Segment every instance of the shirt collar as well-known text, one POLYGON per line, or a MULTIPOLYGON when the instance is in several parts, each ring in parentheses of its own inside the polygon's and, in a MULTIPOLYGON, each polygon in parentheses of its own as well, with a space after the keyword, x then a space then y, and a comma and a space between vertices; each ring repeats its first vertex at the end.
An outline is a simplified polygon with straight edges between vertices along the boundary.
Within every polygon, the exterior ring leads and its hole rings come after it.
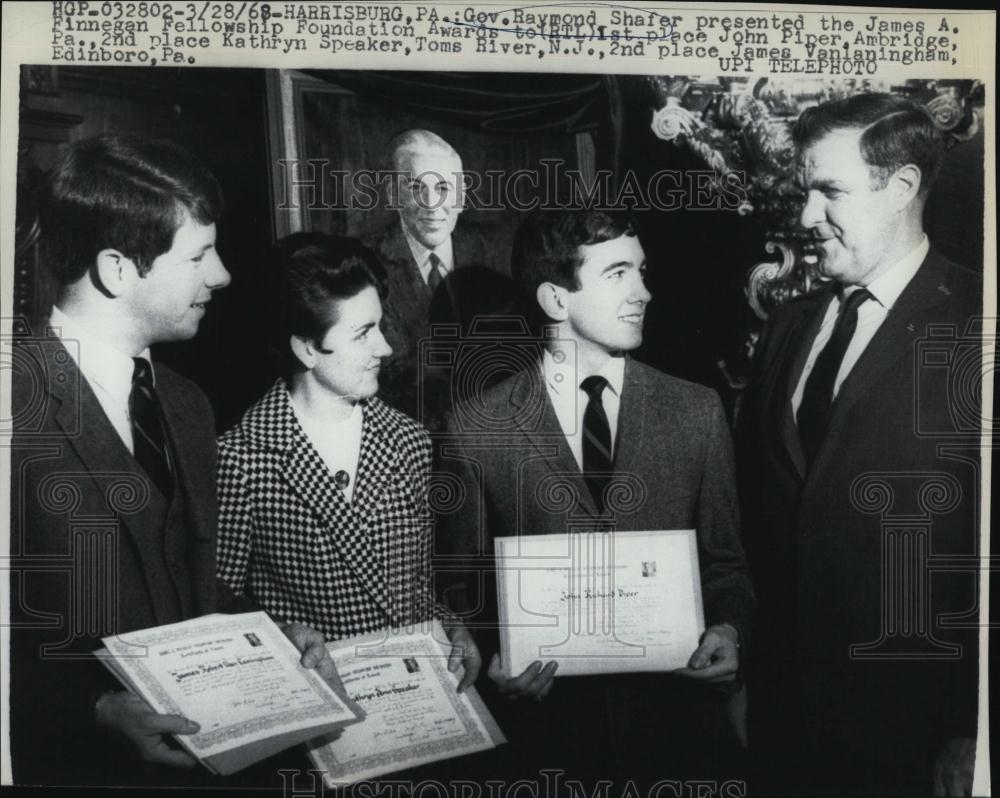
POLYGON ((925 234, 920 243, 908 254, 895 264, 886 272, 866 286, 872 297, 888 310, 894 305, 900 295, 912 279, 925 259, 929 249, 929 240, 925 234))
POLYGON ((626 357, 610 357, 600 369, 593 375, 588 374, 580 375, 577 370, 575 359, 572 355, 568 355, 562 361, 557 363, 552 351, 546 348, 543 355, 542 366, 543 375, 550 388, 558 394, 568 385, 572 385, 576 390, 580 390, 580 384, 587 376, 603 376, 608 382, 610 388, 620 399, 623 389, 625 363, 626 357))
POLYGON ((453 263, 453 250, 452 241, 450 236, 440 245, 433 249, 427 248, 411 235, 405 225, 401 223, 404 236, 415 262, 423 275, 429 272, 428 258, 432 251, 437 255, 441 263, 439 269, 443 275, 452 271, 453 263))
MULTIPOLYGON (((113 396, 128 398, 131 391, 134 366, 132 358, 114 347, 88 329, 86 325, 63 312, 57 306, 53 306, 48 324, 63 342, 76 342, 66 348, 82 373, 89 381, 97 384, 113 396)), ((155 372, 152 368, 150 352, 148 348, 138 355, 149 361, 155 382, 155 372)))

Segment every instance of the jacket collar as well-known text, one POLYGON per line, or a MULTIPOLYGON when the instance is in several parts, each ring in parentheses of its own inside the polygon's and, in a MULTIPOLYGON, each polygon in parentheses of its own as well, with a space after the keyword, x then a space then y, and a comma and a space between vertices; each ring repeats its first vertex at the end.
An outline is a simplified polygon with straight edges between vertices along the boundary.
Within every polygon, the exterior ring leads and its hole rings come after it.
POLYGON ((825 443, 817 454, 817 465, 826 456, 830 455, 830 442, 836 439, 840 427, 851 409, 860 399, 876 389, 877 381, 884 372, 901 358, 916 356, 916 340, 926 334, 926 315, 934 308, 945 303, 950 295, 945 264, 941 256, 932 250, 911 281, 903 291, 842 385, 833 403, 825 443))
MULTIPOLYGON (((48 372, 47 391, 58 404, 54 414, 54 421, 61 429, 66 442, 73 450, 85 468, 85 478, 92 482, 91 489, 105 492, 107 507, 121 531, 130 537, 146 573, 152 572, 164 557, 162 546, 157 546, 157 536, 142 533, 163 524, 168 508, 164 498, 138 464, 112 426, 91 387, 62 343, 53 338, 44 345, 48 372), (106 478, 111 474, 117 475, 113 484, 106 478)), ((205 537, 214 535, 214 529, 200 529, 205 514, 192 506, 205 491, 192 484, 194 451, 190 447, 185 433, 186 418, 192 408, 168 389, 169 379, 165 371, 161 371, 162 380, 157 392, 163 412, 167 435, 175 457, 177 486, 174 502, 183 496, 187 504, 187 534, 205 537)), ((151 591, 154 614, 159 622, 167 622, 171 616, 165 598, 151 591)), ((185 605, 187 598, 180 595, 181 606, 185 605)))
MULTIPOLYGON (((823 461, 832 456, 833 442, 850 409, 875 386, 880 375, 901 357, 914 354, 915 340, 924 333, 923 317, 933 308, 947 301, 950 295, 947 277, 947 262, 932 247, 923 263, 901 293, 872 339, 843 383, 832 406, 827 434, 814 462, 812 473, 819 471, 823 461)), ((778 427, 783 445, 800 478, 805 479, 806 465, 791 406, 791 396, 797 383, 829 302, 833 300, 835 286, 795 303, 796 318, 789 323, 781 343, 789 351, 773 358, 772 362, 785 363, 785 369, 774 384, 779 416, 778 427)))
MULTIPOLYGON (((245 413, 239 428, 249 444, 255 448, 277 451, 287 451, 290 446, 309 442, 296 418, 291 402, 287 384, 284 379, 279 378, 263 397, 245 413)), ((371 433, 389 438, 399 425, 386 404, 374 396, 362 403, 363 423, 365 434, 371 433)))

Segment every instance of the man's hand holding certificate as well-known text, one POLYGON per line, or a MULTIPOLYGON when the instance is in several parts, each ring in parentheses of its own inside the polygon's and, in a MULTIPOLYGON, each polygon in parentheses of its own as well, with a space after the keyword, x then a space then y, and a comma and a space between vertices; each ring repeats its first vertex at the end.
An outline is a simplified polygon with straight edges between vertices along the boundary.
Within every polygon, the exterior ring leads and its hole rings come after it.
POLYGON ((550 690, 552 676, 647 671, 667 671, 711 681, 730 680, 738 667, 738 641, 733 627, 711 627, 705 634, 696 541, 694 530, 545 535, 498 538, 496 544, 503 672, 494 662, 490 674, 504 692, 542 697, 550 690))
POLYGON ((174 734, 187 751, 216 773, 228 774, 319 734, 331 734, 364 716, 350 701, 337 695, 344 692, 317 633, 295 624, 282 630, 263 612, 236 615, 215 615, 104 639, 106 648, 97 653, 103 663, 133 692, 110 694, 97 703, 98 718, 105 726, 120 729, 135 743, 144 759, 181 766, 194 764, 195 759, 169 746, 162 735, 174 734))

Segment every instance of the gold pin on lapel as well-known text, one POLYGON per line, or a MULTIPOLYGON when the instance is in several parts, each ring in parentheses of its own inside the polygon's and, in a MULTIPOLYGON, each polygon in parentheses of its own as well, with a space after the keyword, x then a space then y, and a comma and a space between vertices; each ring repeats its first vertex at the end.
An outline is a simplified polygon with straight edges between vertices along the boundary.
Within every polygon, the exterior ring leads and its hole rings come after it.
POLYGON ((949 288, 943 284, 938 285, 938 290, 947 296, 951 296, 951 292, 949 288))

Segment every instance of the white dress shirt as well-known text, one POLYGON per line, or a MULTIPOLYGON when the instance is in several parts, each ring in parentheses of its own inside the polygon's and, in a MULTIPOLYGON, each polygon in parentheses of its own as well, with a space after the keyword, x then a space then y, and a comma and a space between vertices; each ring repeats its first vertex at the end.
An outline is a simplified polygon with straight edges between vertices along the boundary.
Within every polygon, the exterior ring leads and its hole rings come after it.
POLYGON ((568 354, 560 363, 550 350, 546 350, 542 359, 542 371, 548 395, 552 403, 561 428, 576 462, 583 472, 583 420, 590 397, 579 385, 589 376, 603 376, 609 383, 601 395, 602 403, 609 425, 613 452, 615 446, 624 377, 625 357, 611 357, 602 369, 595 375, 579 373, 574 355, 568 354))
MULTIPOLYGON (((94 392, 108 419, 129 451, 134 454, 134 448, 129 406, 134 366, 132 358, 92 333, 82 324, 53 306, 48 325, 61 341, 94 392)), ((149 361, 152 370, 150 353, 147 349, 139 355, 149 361)))
POLYGON ((443 279, 454 269, 453 259, 453 249, 451 236, 440 245, 433 249, 427 248, 413 237, 403 225, 403 233, 415 262, 419 269, 423 280, 427 285, 431 270, 430 257, 431 253, 436 254, 440 263, 438 269, 443 279))
MULTIPOLYGON (((893 305, 919 269, 929 250, 929 241, 925 235, 920 244, 893 267, 866 287, 872 296, 871 300, 862 302, 858 308, 858 317, 856 330, 846 350, 834 383, 833 398, 837 396, 841 386, 886 318, 893 305)), ((792 398, 793 412, 797 415, 802 399, 806 382, 819 355, 831 337, 838 317, 841 301, 836 295, 829 305, 811 349, 801 376, 792 398)), ((845 294, 849 295, 857 286, 845 287, 845 294)))

